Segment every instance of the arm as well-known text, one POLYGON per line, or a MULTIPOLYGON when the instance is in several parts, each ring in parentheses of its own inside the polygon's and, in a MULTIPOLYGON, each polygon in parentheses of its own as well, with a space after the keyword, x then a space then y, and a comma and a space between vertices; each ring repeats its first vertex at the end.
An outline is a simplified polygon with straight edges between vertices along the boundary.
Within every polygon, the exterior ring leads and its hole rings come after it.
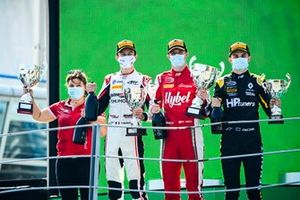
POLYGON ((105 111, 109 104, 110 98, 110 83, 112 75, 110 74, 106 76, 103 83, 102 88, 98 95, 98 100, 99 106, 98 115, 100 115, 105 111))
POLYGON ((262 107, 264 111, 267 115, 269 118, 271 115, 271 111, 270 106, 271 98, 270 94, 266 93, 264 89, 260 83, 259 85, 259 89, 258 96, 260 104, 262 107))
POLYGON ((33 111, 32 116, 34 120, 41 122, 51 122, 55 120, 56 118, 51 111, 49 107, 42 110, 40 109, 38 105, 35 101, 33 97, 33 93, 32 90, 29 90, 29 92, 32 98, 33 104, 33 111))

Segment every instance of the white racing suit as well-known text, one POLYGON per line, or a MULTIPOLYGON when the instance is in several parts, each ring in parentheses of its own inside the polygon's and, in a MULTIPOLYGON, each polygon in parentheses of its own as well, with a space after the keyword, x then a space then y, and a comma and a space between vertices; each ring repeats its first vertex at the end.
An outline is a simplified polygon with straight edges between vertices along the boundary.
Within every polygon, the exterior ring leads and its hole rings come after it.
MULTIPOLYGON (((106 76, 101 92, 98 96, 99 108, 99 115, 109 106, 109 115, 108 124, 110 125, 131 126, 133 117, 132 112, 125 99, 123 89, 128 88, 145 87, 148 82, 149 82, 150 78, 141 74, 134 70, 132 73, 125 75, 119 72, 112 74, 106 76)), ((129 179, 129 188, 137 190, 138 189, 144 190, 144 175, 145 171, 143 162, 142 160, 130 159, 106 158, 106 175, 108 183, 108 187, 121 189, 123 184, 122 181, 123 179, 122 166, 124 162, 128 181, 129 179)), ((144 150, 141 136, 126 136, 126 128, 116 127, 108 127, 105 151, 107 156, 116 156, 120 155, 127 157, 143 157, 144 150)), ((122 191, 116 190, 109 190, 109 198, 112 200, 122 199, 122 191)), ((131 192, 132 198, 135 199, 147 199, 145 193, 139 192, 131 192)), ((149 99, 147 95, 146 105, 148 105, 149 99)), ((147 120, 147 116, 144 112, 145 120, 147 120)))

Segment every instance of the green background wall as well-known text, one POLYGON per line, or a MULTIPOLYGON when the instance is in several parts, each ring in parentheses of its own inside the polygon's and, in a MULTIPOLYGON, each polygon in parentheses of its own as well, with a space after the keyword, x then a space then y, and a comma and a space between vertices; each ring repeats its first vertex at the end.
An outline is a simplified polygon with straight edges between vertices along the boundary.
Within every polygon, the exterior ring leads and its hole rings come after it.
MULTIPOLYGON (((298 0, 283 1, 265 0, 239 1, 219 0, 215 1, 205 0, 192 0, 188 1, 172 0, 113 0, 109 1, 95 0, 60 0, 60 72, 61 98, 67 98, 64 82, 65 75, 68 70, 76 68, 84 70, 92 81, 97 82, 99 91, 105 74, 119 70, 118 63, 114 59, 116 43, 123 39, 130 39, 135 42, 138 54, 138 59, 135 65, 138 70, 154 78, 157 74, 170 69, 170 64, 166 57, 166 48, 168 41, 174 38, 180 38, 185 40, 190 56, 194 55, 198 57, 198 62, 216 66, 221 61, 225 61, 227 74, 232 69, 227 61, 229 45, 236 41, 243 41, 249 44, 252 58, 249 68, 251 72, 259 74, 264 73, 270 78, 283 78, 288 71, 292 77, 292 83, 287 94, 282 97, 284 117, 300 116, 299 86, 300 82, 299 56, 300 52, 300 4, 298 0)), ((265 123, 261 124, 264 147, 264 151, 300 148, 299 121, 288 121, 283 125, 269 125, 265 123)), ((300 158, 299 153, 291 153, 287 154, 264 156, 263 183, 265 184, 278 182, 280 174, 287 172, 300 171, 300 158)), ((220 136, 210 134, 210 127, 203 128, 205 143, 205 157, 219 157, 219 144, 220 136)), ((159 141, 155 141, 150 130, 148 136, 144 138, 146 157, 159 157, 159 141)), ((219 161, 205 162, 204 178, 222 178, 222 174, 219 161)), ((160 178, 159 166, 155 161, 146 162, 147 180, 160 178)), ((101 170, 102 184, 104 179, 104 170, 101 170)), ((261 118, 266 118, 265 114, 261 112, 261 118)), ((104 169, 103 160, 101 164, 104 169)), ((208 119, 204 123, 209 123, 208 119)))

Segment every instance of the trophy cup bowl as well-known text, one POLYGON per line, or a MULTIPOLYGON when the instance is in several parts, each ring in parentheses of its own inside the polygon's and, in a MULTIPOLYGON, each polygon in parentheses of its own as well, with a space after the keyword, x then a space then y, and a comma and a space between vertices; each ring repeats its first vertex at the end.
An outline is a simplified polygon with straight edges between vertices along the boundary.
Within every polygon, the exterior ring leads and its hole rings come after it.
MULTIPOLYGON (((224 71, 225 67, 224 63, 222 62, 219 63, 221 70, 218 70, 217 68, 204 64, 197 63, 193 64, 193 63, 196 59, 196 56, 194 56, 190 59, 189 64, 189 66, 194 83, 196 85, 197 89, 203 89, 207 90, 211 87, 212 87, 215 82, 218 78, 220 78, 224 71)), ((203 113, 201 109, 203 102, 200 98, 196 96, 193 100, 191 105, 187 110, 187 114, 196 118, 198 118, 203 119, 204 117, 202 113, 203 113)))
POLYGON ((280 124, 284 123, 284 121, 280 119, 284 118, 283 117, 281 109, 281 105, 277 105, 275 104, 276 100, 280 100, 280 99, 284 93, 286 93, 290 85, 291 81, 291 77, 289 73, 287 73, 286 76, 287 80, 279 79, 269 79, 265 81, 262 85, 267 94, 268 93, 269 93, 272 99, 275 100, 270 102, 271 114, 270 119, 271 119, 275 120, 273 121, 268 122, 271 124, 275 123, 280 124))
MULTIPOLYGON (((35 86, 40 82, 44 68, 43 66, 33 65, 20 65, 19 69, 19 73, 18 76, 23 85, 24 88, 30 89, 35 86)), ((17 113, 26 114, 32 114, 33 110, 33 106, 31 94, 27 92, 21 96, 18 107, 17 112, 17 113)))
MULTIPOLYGON (((141 87, 137 87, 135 88, 125 88, 124 91, 124 96, 126 101, 128 105, 132 110, 134 109, 141 108, 143 105, 146 99, 147 94, 145 90, 146 89, 141 87)), ((135 136, 146 135, 146 131, 145 129, 133 128, 127 128, 126 132, 127 130, 126 136, 135 136)), ((132 126, 139 126, 139 119, 137 119, 134 115, 131 122, 132 126)))

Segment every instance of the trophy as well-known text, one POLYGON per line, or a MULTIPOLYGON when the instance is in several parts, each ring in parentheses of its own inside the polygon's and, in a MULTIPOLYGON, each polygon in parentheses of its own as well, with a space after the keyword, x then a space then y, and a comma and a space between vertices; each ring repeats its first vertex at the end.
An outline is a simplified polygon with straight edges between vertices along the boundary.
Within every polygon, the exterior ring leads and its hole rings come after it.
MULTIPOLYGON (((204 89, 206 90, 210 88, 215 82, 218 78, 220 78, 224 71, 225 67, 224 63, 222 62, 219 63, 220 67, 221 67, 221 71, 220 71, 216 68, 208 65, 196 63, 194 64, 192 63, 196 60, 196 56, 194 56, 190 59, 189 64, 189 66, 193 80, 198 90, 199 89, 204 89)), ((204 118, 202 112, 201 107, 203 103, 202 99, 196 96, 193 100, 191 105, 187 110, 187 114, 194 117, 202 119, 204 118)))
POLYGON ((267 79, 262 85, 265 91, 270 94, 271 98, 275 100, 270 102, 271 114, 270 118, 272 119, 276 119, 276 121, 271 121, 268 123, 283 123, 283 120, 279 120, 283 118, 283 116, 281 110, 281 105, 276 105, 275 103, 277 99, 278 101, 285 92, 286 94, 286 92, 290 85, 291 81, 291 77, 289 73, 287 73, 286 76, 287 80, 279 79, 267 79))
MULTIPOLYGON (((166 125, 165 118, 162 112, 160 112, 152 114, 152 127, 165 127, 166 125)), ((157 84, 153 84, 151 83, 149 84, 148 85, 148 93, 150 97, 150 105, 156 104, 155 99, 156 92, 158 87, 157 84)), ((167 135, 167 130, 165 129, 153 129, 154 137, 156 139, 165 139, 167 135)))
MULTIPOLYGON (((134 109, 141 108, 143 105, 146 99, 147 94, 144 87, 137 87, 135 88, 125 88, 124 91, 124 96, 126 101, 128 105, 132 110, 134 109)), ((133 136, 146 135, 146 131, 145 129, 133 128, 127 128, 127 132, 126 136, 133 136)), ((138 119, 134 116, 133 116, 131 124, 133 125, 131 126, 139 126, 139 119, 138 119)))
MULTIPOLYGON (((20 65, 19 70, 19 76, 18 76, 22 83, 24 88, 25 88, 29 89, 38 84, 41 79, 42 75, 42 74, 44 71, 44 66, 32 65, 20 65)), ((21 96, 17 111, 18 113, 25 114, 32 114, 33 110, 32 95, 28 92, 21 96)))

